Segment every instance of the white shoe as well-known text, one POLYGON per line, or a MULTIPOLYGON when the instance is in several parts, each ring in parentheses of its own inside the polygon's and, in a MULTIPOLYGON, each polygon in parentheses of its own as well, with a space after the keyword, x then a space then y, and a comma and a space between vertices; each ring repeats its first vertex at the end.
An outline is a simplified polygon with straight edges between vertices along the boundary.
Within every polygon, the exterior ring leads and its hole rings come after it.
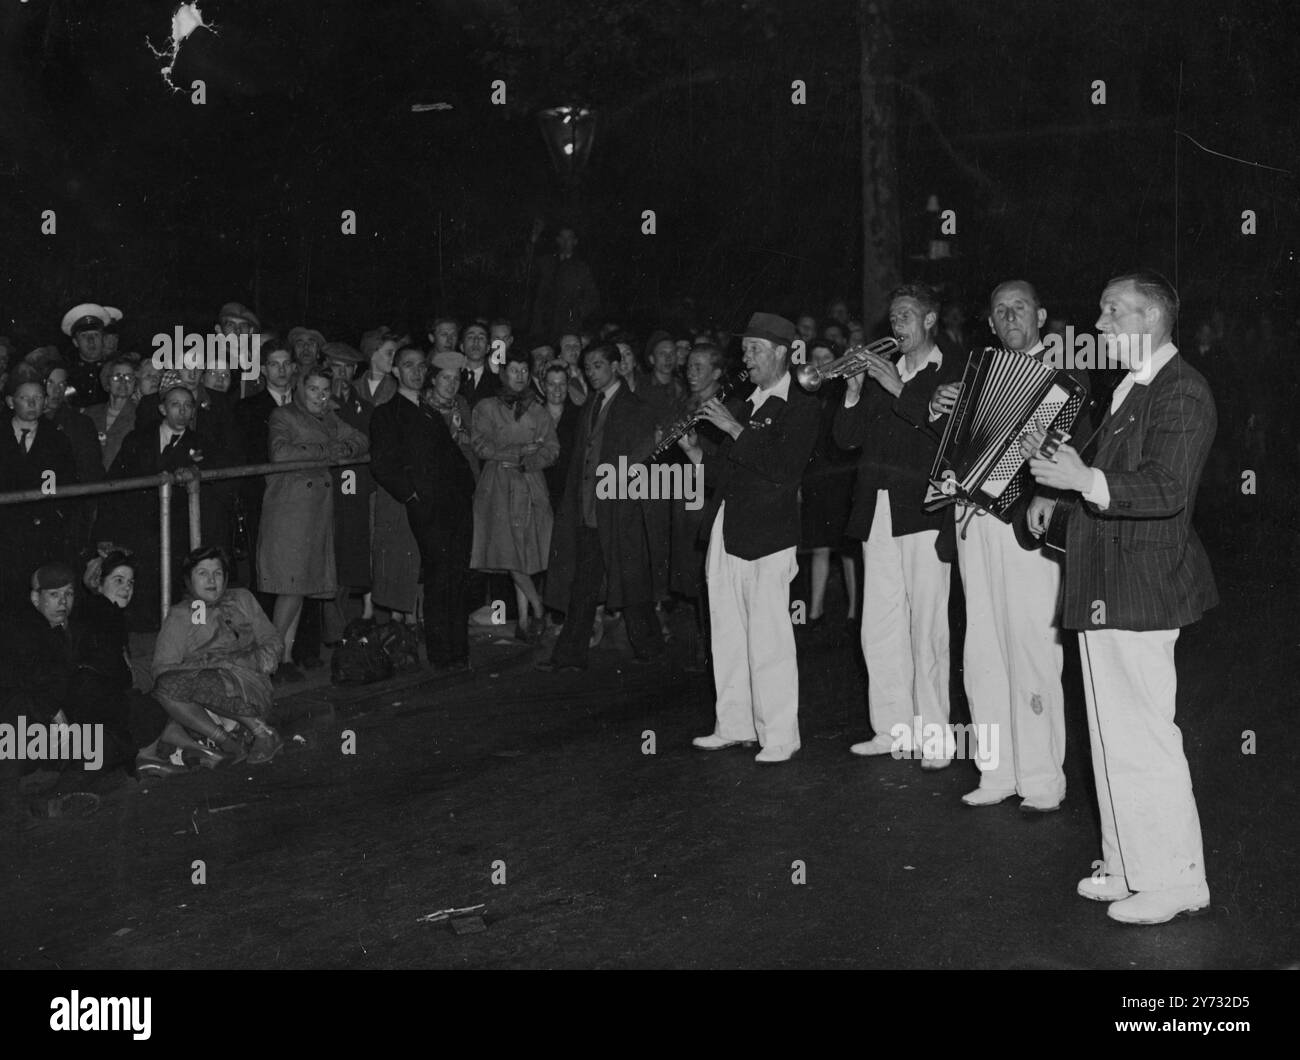
POLYGON ((756 741, 748 741, 726 740, 714 734, 710 734, 705 736, 694 738, 691 743, 695 748, 707 751, 716 751, 736 746, 743 746, 752 747, 756 741))
POLYGON ((935 771, 944 769, 948 767, 952 764, 952 760, 948 758, 937 758, 931 757, 922 759, 921 766, 922 770, 935 771))
POLYGON ((1211 902, 1207 884, 1203 883, 1198 885, 1135 893, 1130 897, 1117 901, 1108 908, 1107 915, 1118 922, 1130 924, 1162 924, 1185 912, 1192 913, 1207 908, 1211 902))
POLYGON ((854 744, 850 748, 851 753, 863 756, 873 756, 890 754, 893 749, 893 739, 887 735, 877 735, 870 740, 854 744))
POLYGON ((1121 877, 1116 875, 1104 875, 1102 876, 1091 876, 1078 881, 1077 892, 1080 896, 1094 901, 1113 902, 1129 898, 1132 894, 1121 877))
POLYGON ((1020 804, 1020 810, 1030 813, 1051 813, 1059 810, 1063 799, 1052 801, 1041 799, 1024 798, 1020 804))
POLYGON ((962 796, 961 800, 966 806, 977 807, 990 806, 1001 802, 1015 795, 1014 789, 1002 791, 980 787, 962 796))
POLYGON ((768 764, 780 763, 789 760, 798 749, 800 745, 767 745, 755 757, 756 762, 768 764))

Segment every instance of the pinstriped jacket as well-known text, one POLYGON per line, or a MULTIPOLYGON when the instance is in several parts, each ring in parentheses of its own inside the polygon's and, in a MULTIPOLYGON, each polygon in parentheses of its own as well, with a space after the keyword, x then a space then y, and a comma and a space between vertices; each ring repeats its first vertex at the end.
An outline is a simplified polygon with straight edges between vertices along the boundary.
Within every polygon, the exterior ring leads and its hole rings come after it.
POLYGON ((1105 417, 1092 466, 1105 473, 1111 500, 1105 511, 1083 501, 1071 515, 1067 528, 1062 625, 1075 630, 1122 629, 1135 631, 1179 628, 1196 621, 1219 600, 1208 557, 1191 523, 1199 481, 1218 425, 1214 401, 1204 377, 1180 356, 1173 356, 1146 385, 1134 385, 1119 408, 1105 417))

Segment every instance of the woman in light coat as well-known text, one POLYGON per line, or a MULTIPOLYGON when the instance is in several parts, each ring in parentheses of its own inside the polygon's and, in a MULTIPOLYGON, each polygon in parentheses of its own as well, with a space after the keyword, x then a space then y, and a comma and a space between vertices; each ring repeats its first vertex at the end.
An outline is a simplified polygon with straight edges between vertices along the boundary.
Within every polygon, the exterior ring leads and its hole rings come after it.
MULTIPOLYGON (((284 641, 284 662, 277 677, 293 679, 291 654, 304 597, 333 598, 337 591, 334 543, 333 492, 343 484, 329 468, 319 468, 267 475, 257 553, 258 583, 264 592, 277 594, 272 620, 284 641)), ((292 403, 273 410, 269 423, 269 452, 272 462, 316 460, 326 463, 352 460, 368 453, 370 439, 341 420, 330 408, 331 379, 324 369, 308 369, 297 382, 292 403)))
POLYGON ((538 639, 544 619, 543 603, 531 576, 544 570, 549 554, 553 517, 543 470, 557 460, 559 445, 554 420, 531 386, 527 354, 513 352, 501 373, 503 384, 500 395, 480 401, 473 411, 472 449, 484 463, 475 494, 471 569, 509 571, 515 588, 518 607, 517 638, 530 643, 538 639))

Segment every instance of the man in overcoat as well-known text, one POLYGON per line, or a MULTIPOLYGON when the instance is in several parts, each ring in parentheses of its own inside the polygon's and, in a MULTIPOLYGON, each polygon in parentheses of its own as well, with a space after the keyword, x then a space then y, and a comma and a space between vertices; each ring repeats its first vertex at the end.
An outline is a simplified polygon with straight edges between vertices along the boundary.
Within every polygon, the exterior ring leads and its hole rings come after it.
POLYGON ((627 388, 614 370, 619 358, 615 347, 599 344, 584 352, 584 366, 592 393, 582 410, 560 509, 556 514, 546 588, 546 605, 565 612, 565 623, 550 659, 537 664, 544 671, 586 669, 588 649, 598 604, 623 611, 628 637, 636 658, 642 662, 663 653, 662 635, 654 613, 654 592, 647 536, 646 502, 637 498, 597 496, 602 465, 617 469, 620 457, 633 461, 653 447, 654 416, 644 402, 627 388))

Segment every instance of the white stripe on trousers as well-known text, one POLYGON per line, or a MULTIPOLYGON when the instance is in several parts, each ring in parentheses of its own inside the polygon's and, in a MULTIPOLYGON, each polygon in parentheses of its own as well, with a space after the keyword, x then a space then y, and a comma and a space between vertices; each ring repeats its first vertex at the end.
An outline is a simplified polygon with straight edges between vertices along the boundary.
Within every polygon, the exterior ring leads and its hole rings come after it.
POLYGON ((712 527, 706 563, 716 695, 716 736, 724 740, 757 741, 763 746, 800 747, 798 723, 799 682, 795 642, 789 607, 789 586, 798 569, 794 546, 750 562, 728 554, 724 546, 725 501, 712 527))
MULTIPOLYGON (((868 702, 870 722, 877 737, 888 737, 896 724, 913 732, 913 716, 920 715, 922 726, 933 723, 946 727, 949 719, 949 630, 948 607, 951 566, 939 559, 936 550, 938 531, 926 531, 894 537, 888 491, 879 490, 869 538, 863 544, 864 578, 861 641, 868 672, 868 702)), ((910 749, 910 734, 899 746, 910 749)))
POLYGON ((998 734, 1001 754, 992 758, 983 754, 977 761, 981 771, 980 788, 1005 792, 1016 791, 1022 797, 1054 805, 1065 797, 1066 783, 1063 767, 1066 739, 1062 682, 1063 649, 1056 623, 1061 566, 1040 550, 1021 549, 1012 526, 979 512, 969 521, 966 540, 957 533, 957 553, 965 592, 967 620, 964 650, 964 681, 973 722, 998 734))
POLYGON ((1095 778, 1098 797, 1105 873, 1124 879, 1131 890, 1141 891, 1200 885, 1206 881, 1200 824, 1180 731, 1174 722, 1177 681, 1174 654, 1179 629, 1152 631, 1104 630, 1080 632, 1080 649, 1095 778))

